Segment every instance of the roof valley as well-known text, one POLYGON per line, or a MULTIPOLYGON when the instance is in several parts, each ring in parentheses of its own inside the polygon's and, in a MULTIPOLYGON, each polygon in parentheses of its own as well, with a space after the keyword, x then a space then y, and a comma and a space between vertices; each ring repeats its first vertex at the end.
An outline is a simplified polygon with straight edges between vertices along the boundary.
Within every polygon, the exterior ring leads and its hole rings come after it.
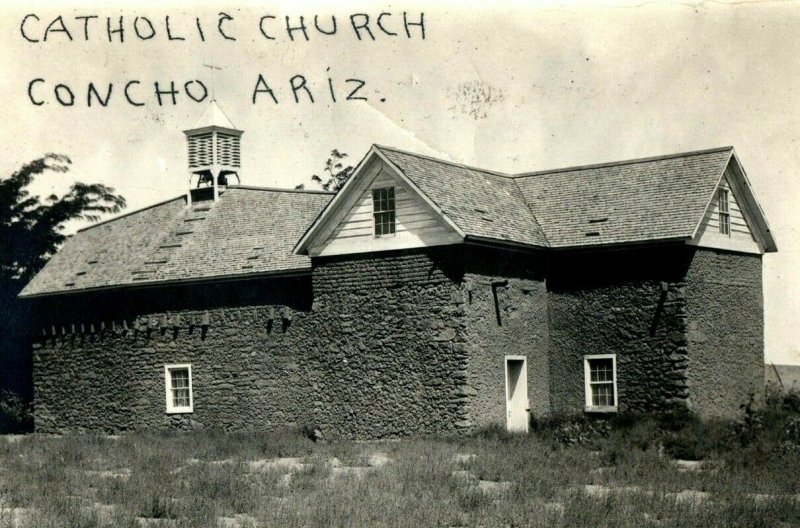
POLYGON ((538 219, 533 208, 530 203, 526 200, 524 195, 516 180, 514 180, 514 186, 521 200, 524 204, 527 210, 530 215, 533 222, 541 233, 546 247, 552 247, 549 239, 547 233, 538 219))

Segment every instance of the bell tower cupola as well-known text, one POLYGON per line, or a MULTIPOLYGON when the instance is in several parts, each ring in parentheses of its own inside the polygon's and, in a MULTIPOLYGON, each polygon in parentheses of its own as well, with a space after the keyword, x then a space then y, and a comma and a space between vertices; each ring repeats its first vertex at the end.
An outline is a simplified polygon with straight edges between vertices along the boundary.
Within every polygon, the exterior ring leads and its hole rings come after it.
POLYGON ((192 128, 184 131, 188 145, 188 163, 190 190, 189 195, 190 201, 213 199, 215 202, 233 178, 241 184, 240 142, 243 131, 236 128, 213 98, 209 105, 192 128))

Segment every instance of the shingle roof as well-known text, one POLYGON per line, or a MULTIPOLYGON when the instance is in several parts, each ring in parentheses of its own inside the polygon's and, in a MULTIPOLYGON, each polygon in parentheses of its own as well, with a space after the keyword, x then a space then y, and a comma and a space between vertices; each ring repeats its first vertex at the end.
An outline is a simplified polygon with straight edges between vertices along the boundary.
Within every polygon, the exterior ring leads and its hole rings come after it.
POLYGON ((731 156, 732 146, 715 149, 667 156, 517 175, 515 180, 525 199, 534 213, 552 247, 574 247, 641 242, 691 237, 702 216, 731 156))
POLYGON ((215 205, 209 208, 209 202, 198 202, 188 209, 182 196, 90 227, 75 234, 21 292, 22 297, 90 289, 148 284, 169 281, 281 272, 296 272, 310 269, 310 258, 292 253, 293 245, 332 197, 329 193, 294 191, 231 186, 227 188, 215 205))
POLYGON ((513 178, 503 174, 469 167, 377 145, 376 148, 430 199, 468 236, 485 238, 543 247, 548 245, 547 240, 513 178))
MULTIPOLYGON (((465 236, 537 247, 570 248, 691 238, 733 153, 731 147, 666 156, 510 176, 375 145, 374 149, 416 186, 465 236)), ((230 186, 212 208, 206 201, 187 209, 183 196, 90 227, 75 234, 22 291, 21 296, 26 297, 91 289, 271 273, 286 273, 310 270, 310 257, 292 252, 296 242, 305 232, 307 238, 322 221, 332 193, 230 186)))

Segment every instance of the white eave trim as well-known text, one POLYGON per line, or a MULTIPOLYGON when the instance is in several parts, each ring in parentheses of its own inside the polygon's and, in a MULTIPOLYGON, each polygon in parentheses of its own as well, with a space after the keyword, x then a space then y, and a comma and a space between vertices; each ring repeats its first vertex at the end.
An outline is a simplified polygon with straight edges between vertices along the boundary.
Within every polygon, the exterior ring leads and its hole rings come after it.
POLYGON ((722 180, 725 176, 725 173, 732 157, 733 152, 733 148, 732 146, 729 155, 725 162, 709 197, 706 201, 701 214, 700 219, 696 224, 691 234, 690 240, 696 240, 699 231, 702 225, 705 215, 712 203, 716 198, 718 189, 722 180))
MULTIPOLYGON (((745 170, 734 149, 732 151, 732 157, 736 162, 736 167, 741 175, 743 185, 739 186, 742 193, 742 201, 746 202, 742 205, 746 208, 745 212, 750 213, 759 237, 761 237, 760 243, 762 244, 766 252, 777 252, 778 248, 765 214, 755 196, 745 170)), ((735 185, 739 182, 732 182, 735 185)))
POLYGON ((340 203, 344 201, 344 197, 368 164, 374 152, 375 148, 374 145, 361 160, 354 170, 353 174, 337 192, 320 213, 312 224, 306 231, 293 249, 293 254, 304 255, 308 254, 308 248, 310 240, 318 234, 325 221, 332 213, 340 207, 340 203))

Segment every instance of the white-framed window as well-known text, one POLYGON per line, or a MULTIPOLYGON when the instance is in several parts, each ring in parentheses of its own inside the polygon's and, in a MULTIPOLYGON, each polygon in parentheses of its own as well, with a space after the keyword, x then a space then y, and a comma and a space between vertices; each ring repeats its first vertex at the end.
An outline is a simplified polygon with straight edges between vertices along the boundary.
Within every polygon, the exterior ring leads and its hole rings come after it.
POLYGON ((718 191, 718 216, 720 233, 726 235, 730 236, 730 222, 729 199, 729 193, 727 189, 721 188, 718 191))
POLYGON ((193 412, 192 373, 191 364, 171 364, 164 367, 165 377, 166 401, 166 410, 167 414, 188 413, 193 412))
POLYGON ((374 232, 376 237, 395 234, 395 222, 396 218, 395 203, 395 191, 394 187, 387 187, 385 188, 377 188, 372 190, 373 204, 374 232))
POLYGON ((616 412, 618 404, 616 364, 616 354, 602 354, 584 356, 585 392, 586 411, 597 412, 616 412))

